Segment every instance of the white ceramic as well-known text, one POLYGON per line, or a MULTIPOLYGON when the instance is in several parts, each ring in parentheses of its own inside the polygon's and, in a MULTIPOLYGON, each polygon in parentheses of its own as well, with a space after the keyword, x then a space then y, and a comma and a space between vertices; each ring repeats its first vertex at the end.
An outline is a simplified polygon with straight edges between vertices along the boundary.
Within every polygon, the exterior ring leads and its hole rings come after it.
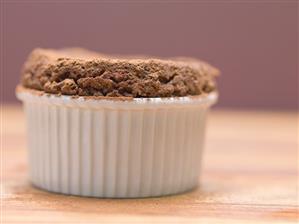
POLYGON ((142 98, 126 101, 87 99, 82 97, 74 98, 69 96, 41 95, 34 94, 29 91, 22 91, 17 93, 18 98, 23 101, 27 119, 30 168, 30 175, 32 183, 39 188, 66 194, 97 197, 126 198, 148 197, 166 195, 187 191, 197 186, 200 169, 202 148, 204 139, 206 115, 209 108, 217 99, 217 92, 205 96, 195 97, 160 98, 142 98))

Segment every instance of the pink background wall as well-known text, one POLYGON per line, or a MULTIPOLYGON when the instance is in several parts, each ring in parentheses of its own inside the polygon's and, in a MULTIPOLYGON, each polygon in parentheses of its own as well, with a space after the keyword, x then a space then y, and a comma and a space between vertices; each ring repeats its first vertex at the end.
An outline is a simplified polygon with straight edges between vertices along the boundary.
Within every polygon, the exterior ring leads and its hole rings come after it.
POLYGON ((219 106, 230 107, 273 109, 295 109, 297 103, 298 27, 298 1, 175 1, 171 3, 164 1, 156 1, 152 3, 148 1, 81 1, 30 1, 3 1, 1 7, 1 34, 2 42, 1 75, 5 83, 2 92, 4 102, 16 101, 14 91, 19 79, 19 71, 28 53, 35 47, 51 47, 56 48, 70 46, 80 46, 108 53, 147 54, 161 56, 189 56, 201 58, 211 63, 221 69, 223 75, 218 79, 221 96, 219 106))

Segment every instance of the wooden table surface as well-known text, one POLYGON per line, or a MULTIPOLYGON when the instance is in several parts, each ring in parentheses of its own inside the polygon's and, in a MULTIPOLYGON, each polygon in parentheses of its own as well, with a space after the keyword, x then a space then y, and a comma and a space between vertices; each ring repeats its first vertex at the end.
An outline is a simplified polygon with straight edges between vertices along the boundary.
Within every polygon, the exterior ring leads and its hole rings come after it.
POLYGON ((1 142, 2 170, 1 174, 2 194, 2 223, 9 223, 150 223, 282 223, 298 223, 298 139, 298 114, 286 112, 224 111, 213 111, 209 117, 207 138, 200 187, 194 191, 179 195, 156 198, 140 199, 99 199, 60 195, 46 192, 35 188, 31 186, 27 176, 28 172, 24 116, 20 106, 2 106, 1 142))

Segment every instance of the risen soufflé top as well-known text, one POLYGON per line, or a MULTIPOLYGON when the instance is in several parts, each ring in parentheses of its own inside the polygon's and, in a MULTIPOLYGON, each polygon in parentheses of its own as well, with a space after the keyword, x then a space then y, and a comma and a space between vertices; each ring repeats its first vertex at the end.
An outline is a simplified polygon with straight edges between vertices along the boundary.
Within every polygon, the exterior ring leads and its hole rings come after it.
POLYGON ((176 97, 200 95, 211 92, 216 90, 215 78, 219 73, 217 69, 206 63, 192 58, 155 59, 144 57, 123 57, 109 56, 78 48, 73 48, 56 50, 39 48, 34 50, 29 56, 23 67, 21 80, 22 86, 30 89, 39 90, 48 93, 61 95, 84 96, 130 97, 138 98, 161 97, 176 97))

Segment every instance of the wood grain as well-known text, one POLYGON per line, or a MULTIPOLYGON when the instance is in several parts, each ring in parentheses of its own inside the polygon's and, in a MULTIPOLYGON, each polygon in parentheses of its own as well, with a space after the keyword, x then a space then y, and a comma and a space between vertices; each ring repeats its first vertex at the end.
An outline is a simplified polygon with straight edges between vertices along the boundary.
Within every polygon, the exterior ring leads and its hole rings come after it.
POLYGON ((1 195, 2 203, 2 223, 154 223, 286 223, 297 223, 299 214, 298 207, 298 114, 286 112, 224 111, 215 111, 210 115, 200 187, 194 191, 175 196, 143 199, 99 199, 60 195, 47 192, 32 187, 28 181, 27 172, 27 158, 24 117, 20 106, 2 106, 1 141, 2 165, 1 182, 3 191, 1 195))

